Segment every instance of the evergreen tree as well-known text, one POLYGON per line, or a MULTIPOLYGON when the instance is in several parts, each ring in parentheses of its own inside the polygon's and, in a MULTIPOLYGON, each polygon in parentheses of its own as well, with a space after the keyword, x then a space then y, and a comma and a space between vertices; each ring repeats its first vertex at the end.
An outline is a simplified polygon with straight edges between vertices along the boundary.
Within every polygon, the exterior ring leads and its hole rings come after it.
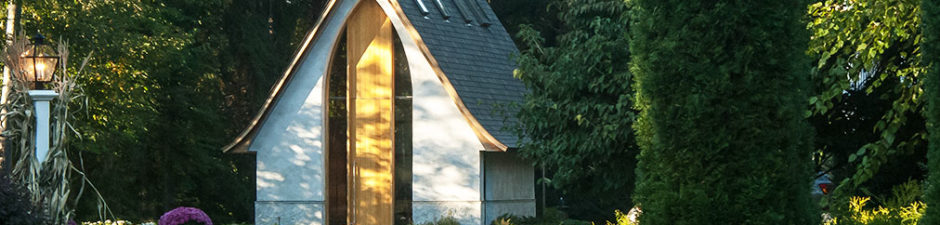
POLYGON ((928 140, 928 176, 925 200, 928 206, 921 224, 929 225, 940 224, 940 180, 940 29, 940 1, 936 0, 922 0, 922 16, 924 36, 924 40, 921 48, 923 49, 923 63, 928 65, 924 94, 926 99, 926 111, 928 140))
POLYGON ((818 224, 819 216, 810 198, 811 164, 811 130, 805 120, 809 72, 808 61, 804 54, 808 37, 801 21, 806 5, 804 1, 729 1, 635 0, 632 10, 631 39, 632 66, 637 94, 636 107, 641 111, 640 118, 634 125, 641 150, 637 167, 638 183, 634 198, 643 210, 640 220, 643 225, 677 224, 818 224))

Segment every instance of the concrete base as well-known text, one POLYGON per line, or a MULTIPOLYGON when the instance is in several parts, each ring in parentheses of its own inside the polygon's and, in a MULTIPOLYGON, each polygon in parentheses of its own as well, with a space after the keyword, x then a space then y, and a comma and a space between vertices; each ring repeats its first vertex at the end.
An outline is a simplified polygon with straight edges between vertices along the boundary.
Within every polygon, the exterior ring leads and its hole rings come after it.
MULTIPOLYGON (((324 202, 284 201, 257 201, 255 204, 255 225, 324 225, 324 202)), ((454 217, 463 225, 475 225, 482 224, 481 210, 481 202, 475 201, 423 201, 421 202, 413 202, 413 212, 414 224, 420 224, 428 222, 432 222, 444 217, 454 217)))
POLYGON ((255 225, 320 225, 324 224, 324 206, 323 202, 315 201, 255 201, 255 225))
POLYGON ((481 217, 481 202, 477 201, 413 201, 413 219, 414 224, 419 224, 436 221, 437 219, 450 216, 455 218, 463 225, 473 225, 482 224, 481 217))

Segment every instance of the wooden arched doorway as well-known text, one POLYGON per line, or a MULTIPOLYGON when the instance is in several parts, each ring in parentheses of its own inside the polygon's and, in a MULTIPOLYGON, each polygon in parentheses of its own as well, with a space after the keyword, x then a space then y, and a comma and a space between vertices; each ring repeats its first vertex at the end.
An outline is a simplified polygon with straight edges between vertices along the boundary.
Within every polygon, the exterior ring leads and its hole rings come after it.
POLYGON ((364 0, 358 5, 347 21, 345 29, 333 54, 326 90, 328 98, 327 144, 326 225, 350 224, 362 225, 397 224, 409 224, 411 220, 411 86, 408 65, 399 40, 389 19, 375 1, 364 0))

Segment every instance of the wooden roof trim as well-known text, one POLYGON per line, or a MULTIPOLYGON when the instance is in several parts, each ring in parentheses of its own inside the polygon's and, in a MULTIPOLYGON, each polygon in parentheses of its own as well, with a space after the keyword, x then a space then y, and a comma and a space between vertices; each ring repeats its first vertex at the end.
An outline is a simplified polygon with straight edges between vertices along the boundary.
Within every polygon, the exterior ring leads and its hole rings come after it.
MULTIPOLYGON (((272 88, 271 92, 259 111, 246 128, 238 135, 234 141, 222 148, 223 153, 249 153, 248 148, 252 142, 261 122, 266 118, 272 107, 288 81, 292 78, 294 70, 299 67, 299 63, 305 56, 309 46, 318 36, 327 17, 332 16, 332 10, 338 0, 330 0, 314 28, 306 36, 303 43, 296 53, 294 58, 282 77, 272 88)), ((444 73, 439 64, 430 52, 420 35, 411 23, 396 0, 388 0, 396 14, 401 21, 409 35, 415 42, 441 82, 445 90, 454 102, 486 150, 495 151, 506 151, 510 149, 489 133, 470 112, 454 87, 444 73)))
POLYGON ((488 132, 468 109, 456 90, 440 67, 440 65, 430 52, 427 46, 396 0, 387 0, 391 5, 398 17, 402 22, 406 31, 410 33, 410 37, 414 40, 437 76, 443 85, 444 89, 456 104, 460 112, 471 126, 472 129, 480 140, 486 150, 493 151, 508 151, 508 146, 502 143, 488 132))
POLYGON ((294 58, 281 78, 272 88, 271 92, 259 111, 255 116, 247 127, 236 137, 234 141, 222 148, 223 153, 249 153, 248 148, 253 140, 254 136, 257 132, 260 122, 264 120, 273 108, 272 106, 284 88, 286 84, 291 78, 295 69, 299 66, 298 64, 305 56, 309 46, 321 31, 321 26, 323 26, 328 16, 332 15, 332 10, 337 0, 330 0, 327 4, 316 24, 310 32, 308 32, 302 44, 295 54, 294 58))

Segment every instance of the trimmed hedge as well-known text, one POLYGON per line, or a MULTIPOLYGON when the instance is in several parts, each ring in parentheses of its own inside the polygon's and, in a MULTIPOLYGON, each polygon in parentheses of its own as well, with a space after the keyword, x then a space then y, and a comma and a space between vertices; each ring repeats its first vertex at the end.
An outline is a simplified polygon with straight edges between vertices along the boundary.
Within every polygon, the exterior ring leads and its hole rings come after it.
POLYGON ((809 62, 804 52, 809 39, 801 18, 805 12, 807 2, 770 0, 738 1, 635 0, 632 11, 631 70, 634 74, 637 93, 636 107, 642 112, 634 127, 641 150, 637 172, 638 182, 634 199, 644 211, 639 220, 643 225, 758 224, 819 224, 819 213, 810 196, 810 185, 813 177, 811 155, 812 131, 805 119, 808 98, 809 62))
POLYGON ((923 0, 921 5, 923 26, 924 37, 921 48, 923 51, 923 63, 929 66, 926 73, 924 88, 924 93, 926 102, 927 136, 928 148, 927 152, 928 164, 928 174, 925 201, 927 205, 932 207, 927 207, 922 223, 930 225, 936 224, 940 224, 940 205, 940 171, 940 29, 940 1, 936 0, 923 0))

